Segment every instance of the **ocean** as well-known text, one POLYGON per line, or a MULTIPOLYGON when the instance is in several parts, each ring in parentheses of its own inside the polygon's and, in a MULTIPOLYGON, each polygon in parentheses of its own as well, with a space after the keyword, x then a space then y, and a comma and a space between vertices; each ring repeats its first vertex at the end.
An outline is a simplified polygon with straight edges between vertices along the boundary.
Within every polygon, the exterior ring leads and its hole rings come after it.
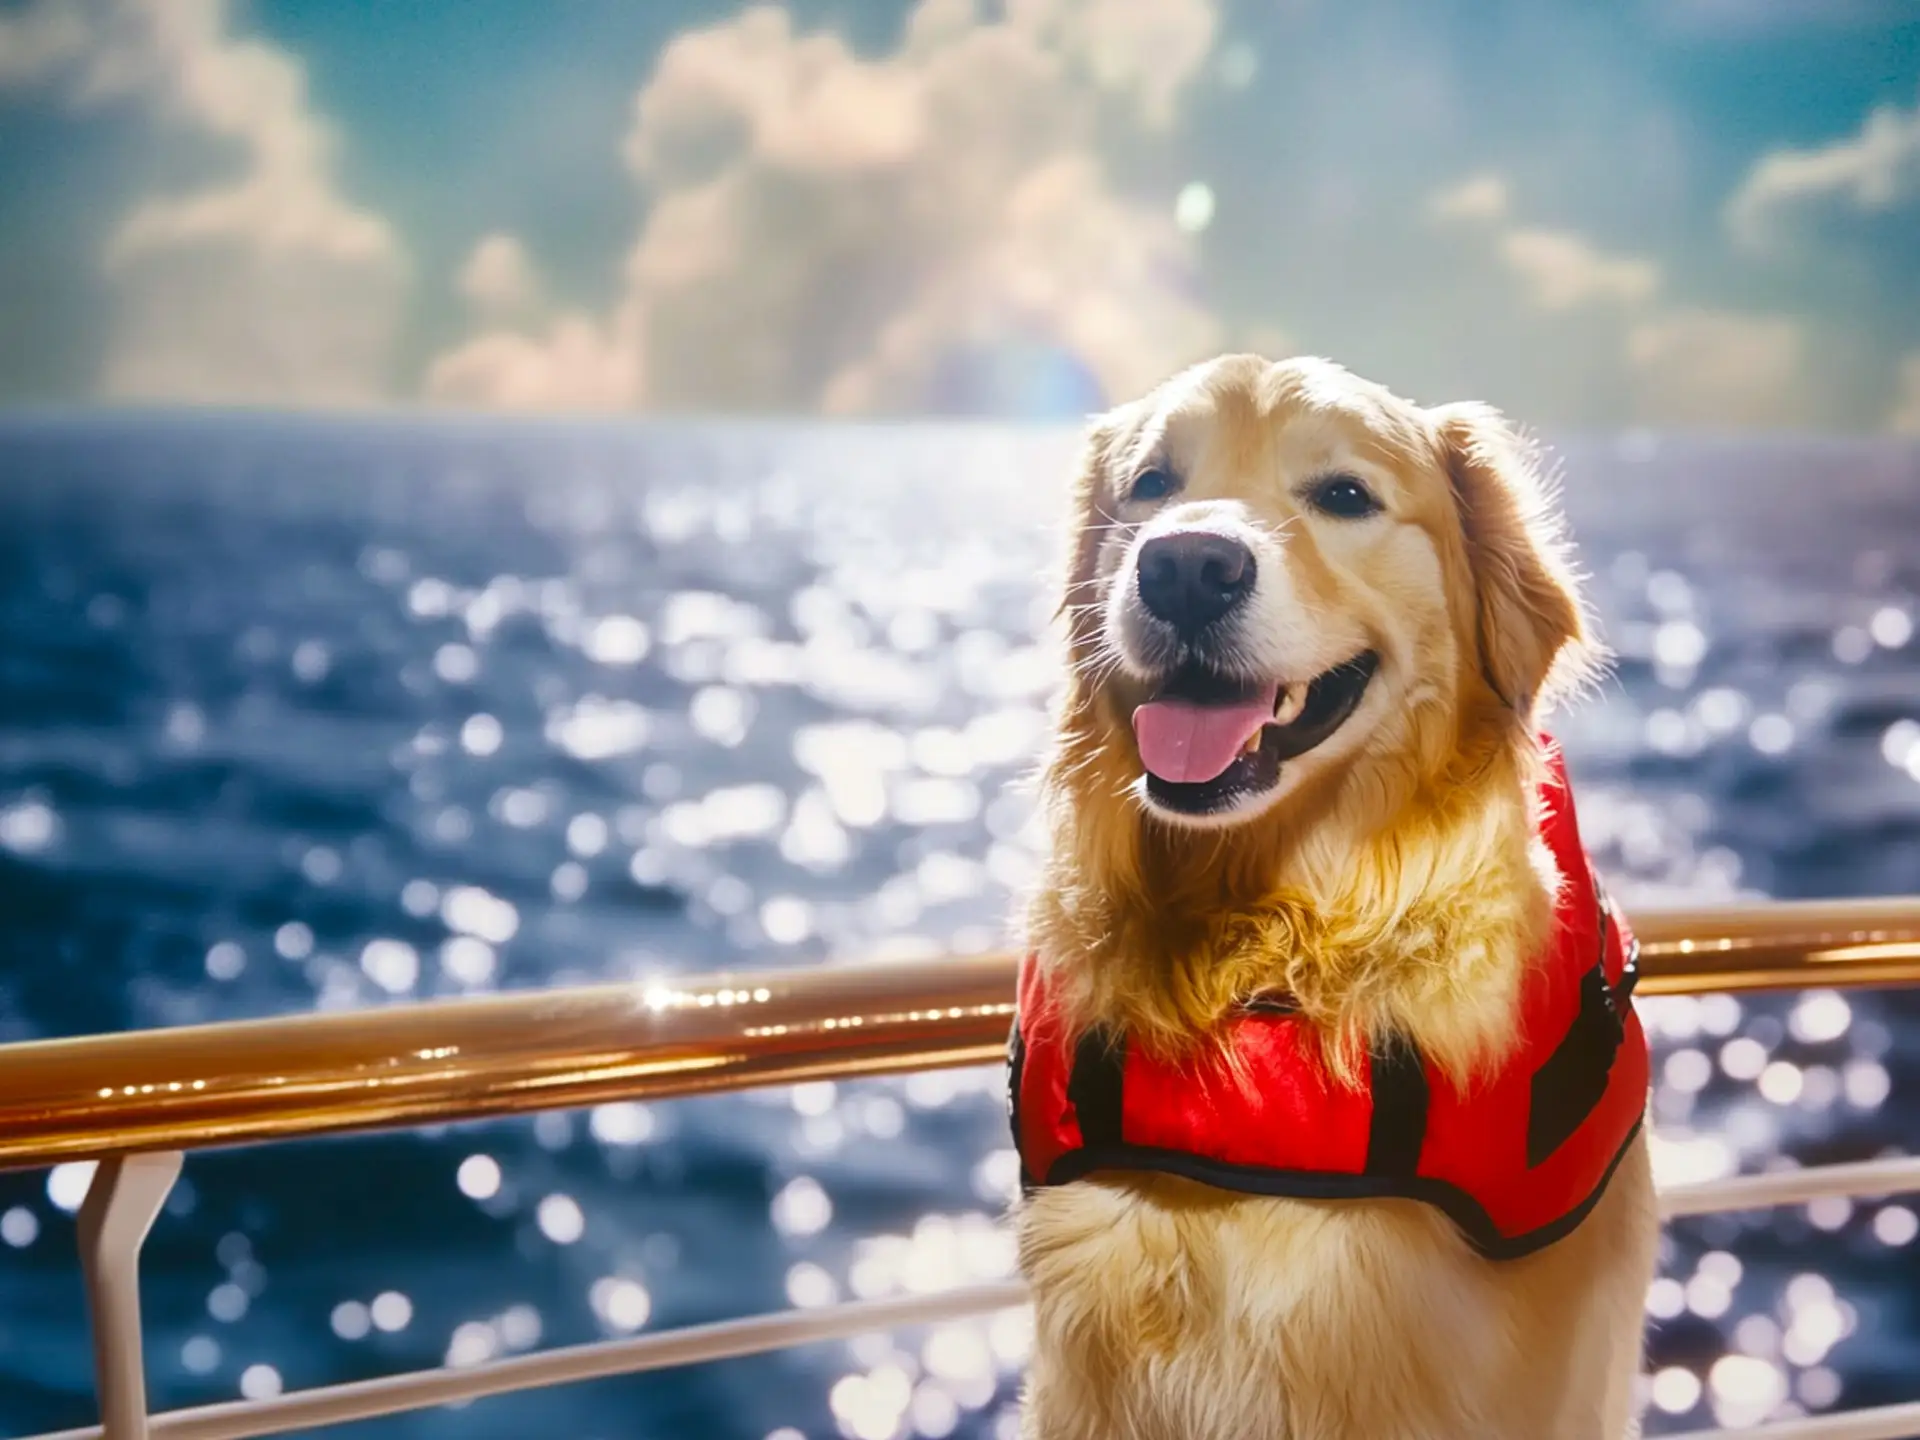
MULTIPOLYGON (((0 420, 0 1042, 628 977, 996 948, 1034 853, 1025 777, 1042 741, 1053 671, 1043 585, 1075 437, 1064 430, 970 426, 668 425, 114 414, 0 420)), ((172 1408, 856 1296, 879 1296, 1008 1273, 1013 1259, 998 1220, 1014 1183, 999 1071, 990 1068, 193 1155, 145 1250, 150 1401, 172 1408)), ((1568 504, 1617 669, 1607 687, 1560 722, 1595 855, 1627 904, 1920 891, 1920 448, 1895 442, 1623 436, 1560 442, 1568 504)), ((1920 1223, 1913 1200, 1815 1206, 1674 1224, 1651 1295, 1650 1434, 1920 1397, 1920 1223)), ((325 1432, 373 1440, 1006 1437, 1027 1340, 1017 1316, 479 1402, 325 1432)), ((1913 1151, 1920 1140, 1920 1001, 1898 993, 1650 1000, 1662 1172, 1690 1177, 1913 1151)), ((92 1422, 90 1358, 71 1217, 83 1171, 0 1174, 0 1436, 92 1422)))

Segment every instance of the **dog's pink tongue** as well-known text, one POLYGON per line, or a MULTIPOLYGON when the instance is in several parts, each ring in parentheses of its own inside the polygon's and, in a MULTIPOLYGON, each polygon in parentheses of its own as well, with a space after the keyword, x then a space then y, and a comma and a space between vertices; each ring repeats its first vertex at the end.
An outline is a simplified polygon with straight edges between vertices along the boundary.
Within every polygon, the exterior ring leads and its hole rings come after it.
POLYGON ((1269 689, 1264 696, 1243 702, 1206 706, 1182 700, 1154 700, 1141 705, 1133 713, 1132 721, 1143 764, 1156 777, 1172 783, 1206 783, 1221 775, 1263 725, 1272 719, 1278 689, 1269 689))

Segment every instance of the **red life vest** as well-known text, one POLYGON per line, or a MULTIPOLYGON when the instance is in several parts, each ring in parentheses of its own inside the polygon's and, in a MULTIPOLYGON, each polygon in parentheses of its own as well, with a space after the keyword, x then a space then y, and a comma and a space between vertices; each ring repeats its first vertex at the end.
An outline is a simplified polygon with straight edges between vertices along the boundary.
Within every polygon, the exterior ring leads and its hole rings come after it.
POLYGON ((1022 969, 1010 1051, 1012 1123, 1024 1187, 1060 1185, 1102 1170, 1162 1171, 1243 1193, 1313 1199, 1408 1198, 1441 1208, 1478 1252, 1495 1259, 1525 1255, 1569 1234, 1595 1206, 1642 1123, 1649 1085, 1648 1043, 1629 999, 1637 974, 1637 944, 1606 896, 1581 842, 1561 757, 1550 745, 1541 829, 1562 875, 1552 940, 1522 982, 1519 1041, 1497 1071, 1462 1087, 1426 1063, 1409 1041, 1397 1037, 1374 1047, 1357 1086, 1343 1086, 1327 1073, 1311 1034, 1283 1001, 1251 1004, 1232 1022, 1231 1041, 1250 1079, 1243 1085, 1216 1061, 1165 1064, 1130 1047, 1125 1036, 1098 1029, 1070 1037, 1051 1003, 1046 976, 1032 955, 1022 969))

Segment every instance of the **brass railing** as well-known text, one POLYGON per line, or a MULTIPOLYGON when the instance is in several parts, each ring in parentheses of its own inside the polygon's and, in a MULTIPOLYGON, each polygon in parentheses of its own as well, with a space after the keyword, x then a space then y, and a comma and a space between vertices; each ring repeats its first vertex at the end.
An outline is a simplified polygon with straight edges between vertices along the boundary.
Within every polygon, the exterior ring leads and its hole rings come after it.
MULTIPOLYGON (((850 1304, 641 1337, 149 1417, 145 1405, 137 1283, 138 1250, 189 1149, 775 1084, 999 1061, 1005 1051, 1015 959, 1012 955, 659 980, 0 1047, 0 1168, 98 1160, 78 1229, 95 1335, 102 1426, 41 1439, 236 1440, 596 1375, 632 1372, 1004 1309, 1022 1298, 1012 1278, 942 1294, 850 1304)), ((1635 915, 1646 995, 1725 990, 1904 985, 1920 982, 1920 898, 1657 911, 1635 915)), ((1666 1214, 1799 1203, 1823 1194, 1883 1195, 1920 1188, 1920 1161, 1902 1158, 1663 1189, 1666 1214)), ((1920 1434, 1920 1406, 1861 1411, 1742 1433, 1772 1440, 1888 1440, 1920 1434)))
MULTIPOLYGON (((996 1062, 1005 1054, 1016 957, 1005 955, 673 978, 41 1042, 0 1047, 0 1168, 153 1150, 197 1148, 804 1081, 996 1062)), ((1641 994, 1920 983, 1920 900, 1882 900, 1755 905, 1647 912, 1633 919, 1642 948, 1641 994)))

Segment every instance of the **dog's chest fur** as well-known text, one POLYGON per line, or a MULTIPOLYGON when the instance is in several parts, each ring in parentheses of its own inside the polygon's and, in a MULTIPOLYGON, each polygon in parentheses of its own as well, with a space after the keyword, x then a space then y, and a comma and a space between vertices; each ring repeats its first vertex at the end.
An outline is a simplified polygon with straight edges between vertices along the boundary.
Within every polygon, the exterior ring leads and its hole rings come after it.
POLYGON ((1036 1341, 1024 1435, 1035 1440, 1456 1440, 1460 1437, 1589 1440, 1623 1434, 1629 1396, 1604 1393, 1623 1368, 1605 1357, 1619 1335, 1635 1335, 1656 1232, 1643 1145, 1636 1144, 1608 1197, 1573 1237, 1522 1261, 1490 1263, 1473 1254, 1442 1216, 1415 1202, 1322 1203, 1235 1196, 1167 1177, 1113 1177, 1036 1192, 1024 1201, 1018 1220, 1023 1266, 1034 1286, 1036 1341), (1603 1413, 1620 1420, 1610 1431, 1590 1427, 1603 1413))

